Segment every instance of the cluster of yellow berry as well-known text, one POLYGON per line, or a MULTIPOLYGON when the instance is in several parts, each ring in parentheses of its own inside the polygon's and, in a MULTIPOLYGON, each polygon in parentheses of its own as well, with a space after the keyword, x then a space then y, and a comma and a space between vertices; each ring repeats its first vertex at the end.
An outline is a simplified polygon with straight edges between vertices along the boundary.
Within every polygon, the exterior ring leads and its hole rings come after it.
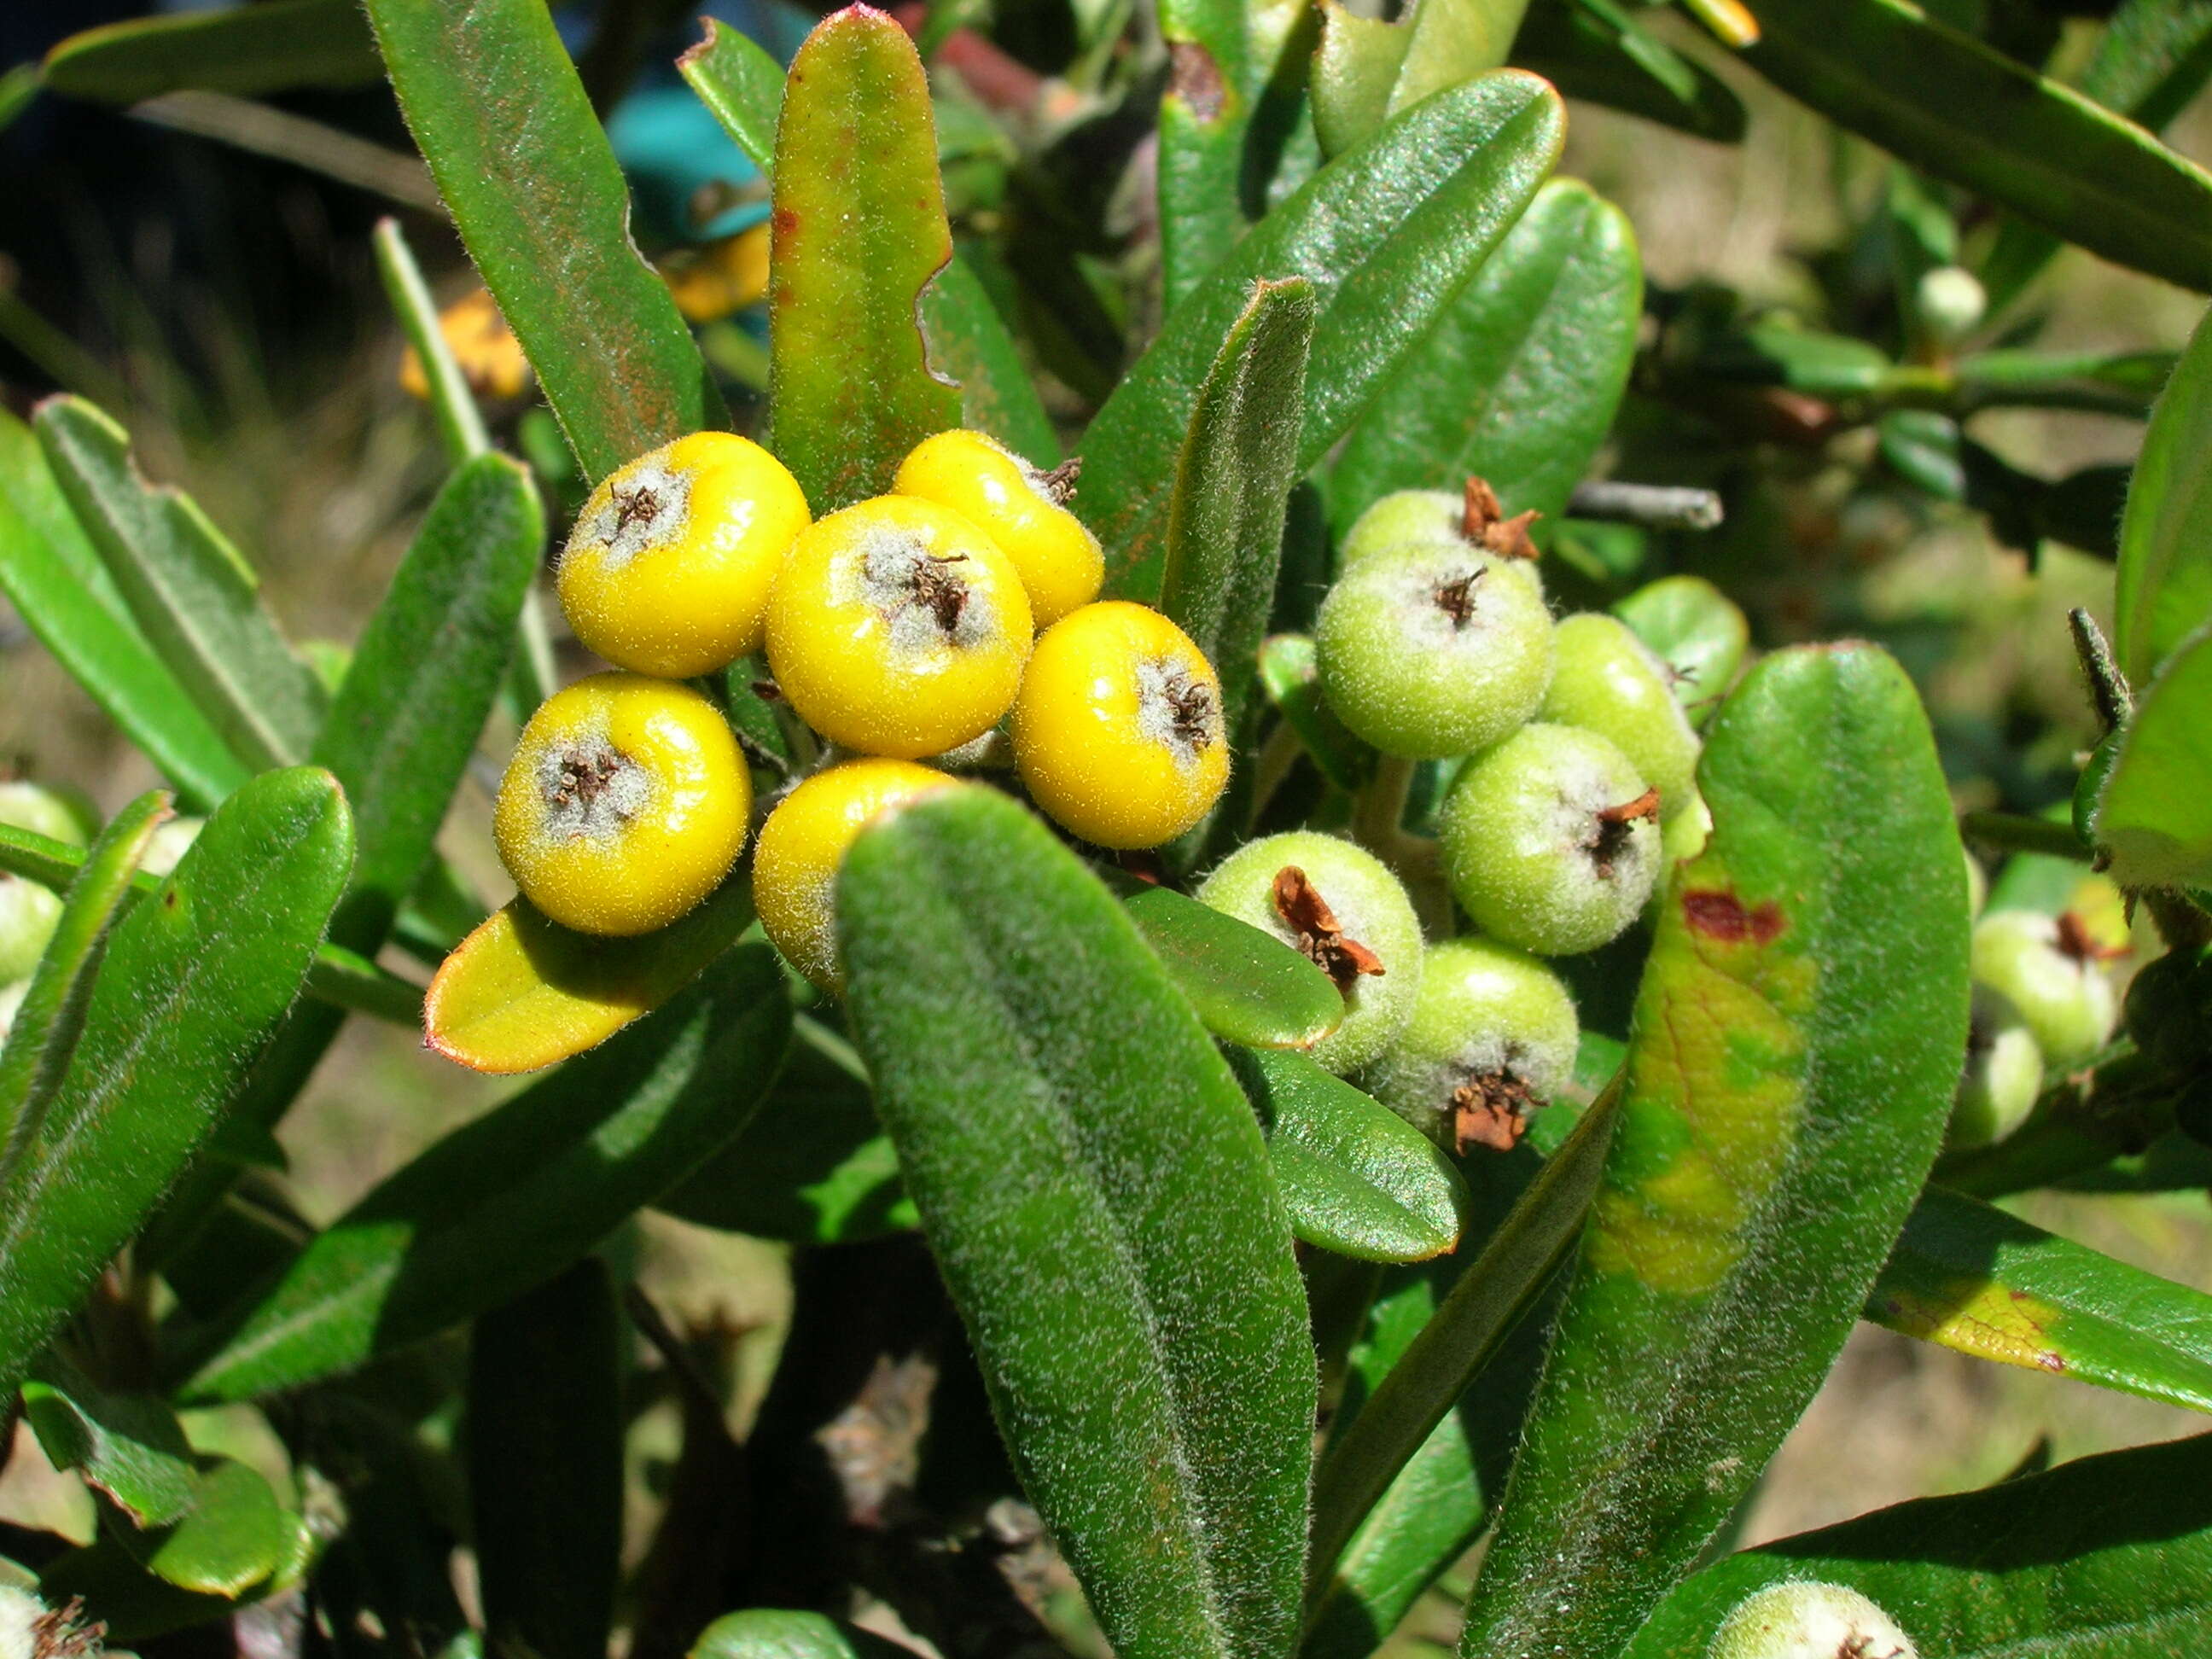
POLYGON ((580 642, 615 665, 548 698, 523 731, 500 793, 494 827, 503 861, 526 897, 555 921, 592 934, 633 935, 667 927, 724 882, 744 848, 754 810, 748 763, 720 708, 687 682, 763 651, 776 695, 825 743, 826 763, 781 796, 759 830, 752 873, 755 904, 769 936, 793 964, 825 990, 839 985, 831 899, 844 851, 877 814, 953 781, 924 760, 948 757, 1006 726, 1016 771, 1034 802, 1075 837, 1114 848, 1156 846, 1194 826, 1221 793, 1229 771, 1218 681, 1206 657, 1170 619, 1139 604, 1097 600, 1104 570, 1098 541, 1066 507, 1067 475, 1041 472, 980 433, 949 430, 921 442, 900 465, 891 491, 813 521, 799 483, 765 448, 731 433, 697 433, 634 460, 603 480, 580 512, 556 573, 559 599, 580 642))

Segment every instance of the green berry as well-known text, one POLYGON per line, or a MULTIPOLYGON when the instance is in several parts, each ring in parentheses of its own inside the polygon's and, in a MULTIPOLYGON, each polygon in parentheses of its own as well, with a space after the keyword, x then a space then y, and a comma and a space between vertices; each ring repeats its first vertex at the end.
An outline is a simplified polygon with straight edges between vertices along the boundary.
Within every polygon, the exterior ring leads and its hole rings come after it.
POLYGON ((2101 1048, 2113 1030, 2118 1003, 2112 978, 2099 963, 2078 923, 2029 911, 2007 910, 1988 913, 1975 924, 1970 952, 1973 981, 2005 998, 2035 1037, 2050 1065, 2063 1067, 2079 1064, 2101 1048))
POLYGON ((1310 1052, 1316 1063, 1340 1076, 1370 1062, 1395 1041, 1409 1018, 1421 981, 1424 953, 1419 926, 1405 890, 1388 867, 1364 849, 1349 842, 1311 831, 1292 831, 1252 842, 1224 860, 1196 890, 1201 902, 1269 933, 1315 960, 1335 981, 1347 1005, 1342 1024, 1310 1052))
POLYGON ((2008 1001, 1984 989, 1976 994, 1966 1066, 1950 1120, 1946 1145, 1949 1149, 1960 1150, 1987 1145, 2008 1134, 2026 1119, 2040 1095, 2045 1069, 2044 1054, 2033 1032, 2012 1011, 2008 1001))
POLYGON ((1444 872, 1461 905, 1482 932, 1540 956, 1577 954, 1606 944, 1630 927, 1655 888, 1663 856, 1654 792, 1614 744, 1596 732, 1539 721, 1523 727, 1474 760, 1461 775, 1438 819, 1444 872))
POLYGON ((1413 758, 1438 758, 1468 753, 1492 744, 1535 714, 1552 678, 1553 626, 1546 604, 1528 584, 1513 578, 1499 561, 1468 547, 1404 546, 1376 554, 1338 581, 1320 608, 1315 631, 1319 672, 1326 700, 1350 730, 1386 753, 1413 758))
POLYGON ((1914 1644, 1881 1607, 1854 1589, 1826 1582, 1802 1581, 1771 1585, 1741 1601, 1718 1627, 1707 1650, 1707 1659, 1918 1659, 1914 1644))
POLYGON ((56 927, 63 909, 61 900, 46 888, 28 879, 0 874, 0 985, 27 978, 34 970, 56 927))
MULTIPOLYGON (((1396 492, 1379 498, 1363 513, 1338 546, 1339 574, 1347 572, 1376 554, 1415 545, 1486 550, 1468 537, 1468 501, 1467 491, 1413 489, 1396 492)), ((1519 557, 1504 561, 1514 579, 1541 593, 1541 582, 1534 557, 1519 557)), ((1494 506, 1494 498, 1478 495, 1479 503, 1494 506)))
POLYGON ((78 848, 88 846, 100 829, 100 818, 96 807, 83 793, 68 786, 34 783, 25 780, 0 781, 0 823, 30 831, 78 848))
POLYGON ((197 817, 177 817, 165 821, 154 830, 141 861, 141 870, 156 875, 166 875, 172 872, 194 842, 207 821, 197 817))
POLYGON ((1969 917, 1975 918, 1981 915, 1987 902, 1989 893, 1989 883, 1987 875, 1979 861, 1962 847, 1961 850, 1966 879, 1969 917))
POLYGON ((1554 629, 1554 673, 1539 717, 1544 720, 1598 732, 1611 739, 1661 796, 1662 823, 1672 821, 1693 797, 1699 742, 1673 693, 1670 670, 1626 624, 1609 616, 1590 613, 1567 617, 1554 629))
POLYGON ((1579 1035, 1576 1006, 1565 987, 1547 966, 1525 953, 1486 939, 1467 938, 1434 945, 1425 955, 1420 988, 1404 1032, 1364 1079, 1377 1098, 1432 1138, 1463 1147, 1475 1141, 1504 1149, 1516 1141, 1528 1112, 1548 1103, 1572 1078, 1579 1035))

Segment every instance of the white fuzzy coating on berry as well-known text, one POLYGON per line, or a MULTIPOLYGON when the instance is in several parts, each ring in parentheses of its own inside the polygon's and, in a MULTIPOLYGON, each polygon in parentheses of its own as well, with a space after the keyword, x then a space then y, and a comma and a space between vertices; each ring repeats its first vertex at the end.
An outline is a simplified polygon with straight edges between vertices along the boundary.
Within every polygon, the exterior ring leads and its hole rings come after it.
POLYGON ((1386 753, 1413 758, 1438 758, 1470 752, 1492 744, 1535 714, 1552 681, 1553 628, 1548 609, 1532 586, 1516 578, 1505 562, 1462 544, 1404 547, 1377 553, 1346 573, 1326 597, 1316 621, 1315 637, 1318 671, 1327 700, 1351 730, 1386 753))
POLYGON ((44 1602, 31 1591, 12 1585, 0 1585, 0 1659, 40 1659, 42 1646, 40 1624, 49 1619, 48 1610, 44 1602))
POLYGON ((2050 1064, 2069 1066, 2088 1058, 2109 1038, 2118 1017, 2118 995, 2111 975, 2097 961, 2078 958, 2061 948, 2058 921, 2039 912, 2000 909, 1985 915, 1974 925, 1971 956, 1974 982, 2005 998, 2035 1037, 2050 1064))
POLYGON ((947 667, 957 653, 984 646, 997 637, 1000 624, 988 595, 963 573, 965 556, 936 557, 924 541, 892 525, 872 525, 862 530, 852 546, 838 553, 829 569, 828 598, 834 605, 866 605, 885 620, 890 652, 910 671, 927 672, 947 667), (957 599, 940 607, 933 597, 955 592, 957 599))
POLYGON ((1739 1604, 1717 1629, 1707 1652, 1707 1659, 1918 1659, 1914 1643, 1884 1609, 1860 1592, 1843 1585, 1805 1580, 1768 1586, 1739 1604))
POLYGON ((587 731, 569 742, 549 744, 538 758, 533 778, 544 807, 541 833, 548 841, 569 842, 582 839, 607 842, 617 841, 652 802, 655 787, 650 774, 613 744, 601 723, 598 729, 587 731))
POLYGON ((1462 907, 1484 933, 1541 956, 1571 955, 1595 949, 1624 932, 1642 908, 1656 884, 1662 861, 1661 827, 1650 817, 1608 823, 1606 816, 1632 806, 1647 790, 1644 779, 1613 743, 1593 732, 1539 722, 1523 727, 1474 760, 1462 774, 1439 818, 1439 839, 1445 872, 1462 907))
POLYGON ((1373 1094, 1425 1133, 1440 1137, 1448 1124, 1455 1094, 1464 1085, 1484 1079, 1519 1084, 1537 1106, 1548 1102, 1571 1081, 1579 1038, 1577 1010, 1566 988, 1547 966, 1526 953, 1492 941, 1468 937, 1434 945, 1425 953, 1421 986, 1406 1030, 1365 1079, 1373 1094))
MULTIPOLYGON (((635 463, 611 481, 607 496, 578 522, 568 543, 569 551, 594 545, 602 549, 605 568, 617 571, 636 557, 681 538, 689 525, 692 471, 670 467, 657 451, 635 463)), ((742 503, 742 520, 725 527, 725 533, 740 538, 750 522, 752 505, 742 503)))
POLYGON ((1273 884, 1280 869, 1299 867, 1333 912, 1343 935, 1369 948, 1382 962, 1385 973, 1356 978, 1346 995, 1346 1016, 1337 1030, 1308 1052, 1316 1063, 1340 1076, 1370 1063, 1397 1038, 1410 1017, 1421 981, 1424 951, 1419 921, 1401 883, 1380 860, 1356 844, 1316 831, 1290 831, 1248 843, 1218 866, 1195 890, 1199 900, 1261 929, 1296 949, 1298 940, 1273 902, 1273 884))
POLYGON ((1206 750, 1218 741, 1221 714, 1211 687, 1194 683, 1183 666, 1170 658, 1153 657, 1139 659, 1134 667, 1137 697, 1136 724, 1142 738, 1167 750, 1181 771, 1195 772, 1206 750))

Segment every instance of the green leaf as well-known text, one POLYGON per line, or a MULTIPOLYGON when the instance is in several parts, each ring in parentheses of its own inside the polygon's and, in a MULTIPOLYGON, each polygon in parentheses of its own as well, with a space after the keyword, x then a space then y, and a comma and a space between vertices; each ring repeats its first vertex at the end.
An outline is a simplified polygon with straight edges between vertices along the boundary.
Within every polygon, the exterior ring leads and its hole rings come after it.
POLYGON ((171 877, 112 931, 73 1061, 38 1133, 0 1191, 0 1392, 15 1385, 30 1359, 113 1255, 134 1233, 233 1099, 298 992, 317 941, 343 887, 351 857, 351 828, 343 797, 328 774, 305 767, 263 775, 243 787, 216 811, 171 877))
POLYGON ((966 788, 942 794, 872 825, 854 845, 839 882, 838 913, 852 1014, 902 1168, 955 1304, 961 1310, 1016 1466, 1121 1659, 1177 1659, 1283 1653, 1296 1631, 1316 1375, 1302 1291, 1257 1123, 1226 1066, 1121 907, 1030 813, 995 793, 966 788))
POLYGON ((1400 23, 1354 13, 1334 0, 1321 0, 1322 33, 1313 65, 1311 94, 1314 121, 1323 155, 1333 158, 1372 134, 1382 125, 1411 40, 1410 28, 1400 23))
POLYGON ((2043 228, 2113 261, 2199 290, 2212 288, 2212 177, 2128 121, 1899 0, 1759 0, 1759 39, 1741 55, 1769 79, 1811 107, 1935 176, 1973 190, 2043 228))
POLYGON ((1612 611, 1673 671, 1674 692, 1692 725, 1702 728, 1721 705, 1749 649, 1748 622, 1741 610, 1714 585, 1700 576, 1674 575, 1645 585, 1615 604, 1612 611))
POLYGON ((448 461, 455 466, 486 452, 491 445, 473 393, 441 325, 440 311, 396 219, 387 218, 378 222, 372 239, 380 276, 404 334, 424 374, 429 404, 448 461))
POLYGON ((343 1371, 422 1340, 532 1287, 590 1250, 632 1213, 675 1186, 744 1126, 781 1060, 790 1019, 774 956, 762 945, 731 952, 696 987, 645 1022, 439 1141, 392 1176, 311 1243, 218 1352, 201 1363, 182 1392, 193 1400, 243 1400, 343 1371))
POLYGON ((2148 679, 2187 637, 2212 618, 2212 311, 2200 322, 2150 417, 2127 496, 2116 576, 2114 645, 2123 672, 2139 682, 2148 679))
POLYGON ((1505 64, 1528 0, 1425 0, 1411 15, 1409 45, 1386 112, 1394 116, 1428 96, 1505 64))
POLYGON ((527 468, 507 456, 486 453, 461 465, 440 491, 362 635, 314 746, 313 759, 337 775, 353 809, 358 848, 353 882, 331 928, 340 944, 374 951, 434 856, 434 840, 480 733, 513 650, 518 617, 538 567, 545 532, 543 514, 527 468))
POLYGON ((0 1186, 33 1143, 76 1049, 110 930, 131 887, 139 861, 156 827, 170 815, 167 796, 153 791, 118 813, 84 855, 52 936, 18 1006, 0 1060, 0 1186))
POLYGON ((1563 132, 1563 111, 1552 88, 1527 74, 1501 71, 1423 100, 1364 144, 1332 161, 1267 216, 1187 298, 1101 410, 1083 441, 1085 512, 1108 549, 1108 591, 1139 600, 1158 595, 1177 453, 1204 379, 1256 281, 1304 276, 1311 283, 1319 312, 1309 362, 1297 467, 1310 468, 1338 441, 1521 213, 1556 157, 1563 132))
POLYGON ((2092 1456, 1971 1492, 1911 1502, 1730 1556, 1700 1571, 1668 1598, 1626 1650, 1624 1659, 1704 1659, 1712 1633, 1737 1603, 1768 1584, 1792 1580, 1826 1581, 1855 1588, 1889 1612, 1923 1654, 1949 1659, 2005 1659, 2027 1653, 2066 1659, 2160 1659, 2203 1650, 2212 1639, 2212 1435, 2092 1456))
POLYGON ((236 1600, 279 1573, 299 1553, 301 1542, 300 1522, 279 1504, 266 1479, 246 1463, 220 1458, 198 1474, 189 1511, 177 1524, 160 1533, 125 1536, 124 1543, 154 1576, 184 1591, 236 1600))
POLYGON ((1164 886, 1141 886, 1126 894, 1123 902, 1127 913, 1207 1030, 1223 1040, 1254 1048, 1307 1048, 1334 1030, 1344 1019, 1345 1001, 1333 982, 1310 959, 1259 929, 1164 886))
POLYGON ((1869 1304, 1868 1316, 1893 1329, 1975 1357, 2076 1379, 2201 1411, 2212 1411, 2212 1297, 2045 1231, 1977 1200, 1931 1185, 1910 1218, 1869 1304))
POLYGON ((986 433, 1036 466, 1050 468, 1061 459, 1060 443, 1006 324, 971 265, 957 252, 923 293, 921 314, 930 362, 958 383, 961 390, 961 422, 968 428, 986 433))
POLYGON ((94 1386, 58 1353, 50 1350, 40 1361, 21 1391, 24 1412, 47 1459, 58 1468, 73 1468, 142 1528, 164 1526, 185 1516, 198 1498, 198 1477, 183 1428, 167 1403, 148 1395, 109 1393, 94 1386))
POLYGON ((690 1650, 689 1659, 905 1659, 911 1650, 857 1627, 839 1623, 815 1612, 756 1608, 722 1615, 700 1633, 690 1650))
POLYGON ((307 754, 325 702, 320 682, 289 647, 259 598, 258 579, 235 549, 191 499, 173 488, 149 485, 133 463, 125 431, 94 406, 75 397, 58 396, 39 405, 33 422, 57 480, 146 637, 239 762, 251 772, 286 764, 307 754))
POLYGON ((1565 98, 1603 105, 1721 143, 1735 143, 1744 137, 1747 117, 1742 102, 1729 85, 1704 64, 1678 53, 1618 5, 1583 1, 1573 4, 1538 4, 1530 9, 1515 46, 1514 62, 1553 82, 1565 98))
POLYGON ((403 112, 477 268, 524 349, 573 452, 592 482, 644 452, 722 421, 724 409, 671 294, 629 241, 629 196, 619 167, 543 0, 481 0, 459 9, 441 0, 367 0, 367 9, 403 112))
POLYGON ((2212 772, 2212 623, 2171 654, 2149 685, 2140 693, 2134 713, 2120 732, 2118 750, 2089 825, 2098 847, 2111 854, 2110 873, 2124 886, 2203 884, 2212 881, 2212 793, 2203 787, 2212 772))
POLYGON ((169 672, 148 641, 63 495, 31 428, 0 410, 0 588, 46 648, 173 786, 188 810, 205 812, 249 775, 169 672))
POLYGON ((1261 682, 1265 694, 1329 785, 1348 793, 1358 790, 1373 770, 1376 759, 1374 750, 1345 728, 1321 694, 1314 643, 1308 635, 1277 635, 1263 641, 1259 654, 1261 682))
POLYGON ((1532 509, 1556 520, 1598 453, 1626 388, 1642 314, 1642 267, 1626 216, 1575 180, 1555 180, 1543 186, 1526 212, 1378 393, 1346 443, 1332 474, 1332 507, 1340 537, 1370 502, 1396 489, 1453 488, 1470 474, 1487 479, 1510 513, 1532 509))
POLYGON ((923 438, 960 423, 960 393, 928 363, 920 319, 923 292, 953 255, 939 173, 927 82, 909 38, 886 14, 853 5, 817 25, 793 59, 777 135, 769 301, 773 448, 796 477, 817 516, 887 490, 901 459, 923 438))
POLYGON ((1310 1584, 1316 1608, 1326 1599, 1338 1559, 1402 1470, 1419 1454, 1534 1302, 1577 1237, 1601 1177, 1616 1114, 1609 1095, 1585 1114, 1497 1229, 1449 1294, 1325 1455, 1315 1482, 1310 1584))
POLYGON ((424 995, 425 1042, 436 1051, 473 1070, 503 1074, 535 1071, 587 1051, 667 1000, 728 948, 755 920, 749 879, 742 871, 688 915, 654 933, 629 937, 587 935, 562 927, 519 896, 479 926, 447 958, 424 995))
POLYGON ((1249 303, 1233 324, 1195 399, 1176 465, 1165 532, 1160 609, 1189 635, 1221 677, 1224 726, 1235 742, 1257 671, 1256 654, 1277 584, 1288 496, 1296 482, 1304 382, 1316 313, 1311 284, 1293 278, 1255 283, 1249 303))
POLYGON ((350 88, 374 84, 383 74, 374 46, 356 0, 267 0, 251 7, 137 19, 85 31, 65 39, 49 51, 42 70, 49 89, 71 96, 125 106, 179 89, 205 90, 248 97, 302 88, 350 88))
POLYGON ((1858 1315, 1937 1152, 1964 1054, 1967 997, 1966 905, 1961 854, 1927 720, 1904 671, 1874 647, 1844 645, 1779 652, 1753 669, 1714 720, 1698 774, 1715 828, 1701 857, 1674 866, 1635 1011, 1614 1141, 1462 1639, 1465 1655, 1613 1653, 1697 1559, 1816 1392, 1858 1315))
POLYGON ((803 1015, 796 1020, 790 1058, 752 1121, 680 1185, 657 1200, 655 1207, 694 1224, 795 1243, 848 1243, 916 1227, 919 1220, 901 1182, 896 1152, 877 1122, 865 1068, 844 1039, 803 1015))
POLYGON ((1297 1054, 1246 1049, 1231 1052, 1231 1062, 1267 1129, 1269 1164, 1296 1237, 1304 1243, 1364 1261, 1410 1261, 1437 1256, 1455 1248, 1467 1218, 1468 1191, 1451 1160, 1425 1135, 1375 1100, 1297 1054))
POLYGON ((773 176, 777 124, 787 84, 784 69, 765 49, 739 30, 725 27, 715 17, 705 16, 703 38, 677 59, 678 70, 720 124, 764 177, 773 176))
POLYGON ((606 1266, 587 1256, 561 1274, 477 1317, 472 1333, 466 1396, 468 1476, 488 1645, 493 1651, 531 1652, 545 1659, 605 1659, 619 1573, 623 1526, 623 1326, 606 1266))
POLYGON ((1960 403, 1968 410, 2002 406, 2065 408, 2143 417, 2171 378, 2179 356, 2167 351, 2078 352, 1996 349, 1960 357, 1954 368, 1960 403))

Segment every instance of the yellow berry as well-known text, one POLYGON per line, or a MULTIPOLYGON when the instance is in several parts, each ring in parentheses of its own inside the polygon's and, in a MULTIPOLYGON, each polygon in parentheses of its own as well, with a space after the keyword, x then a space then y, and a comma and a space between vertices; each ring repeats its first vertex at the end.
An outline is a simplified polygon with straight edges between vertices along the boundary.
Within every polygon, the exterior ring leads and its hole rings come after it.
POLYGON ((769 224, 765 219, 751 228, 682 256, 672 258, 661 266, 661 274, 684 318, 692 324, 714 322, 759 302, 768 292, 769 224))
POLYGON ((766 933, 784 957, 817 986, 835 994, 842 986, 835 931, 835 883, 846 854, 862 830, 884 811, 954 783, 945 774, 902 760, 866 758, 844 763, 808 778, 779 804, 761 829, 752 871, 754 905, 766 933))
POLYGON ((526 896, 550 919, 583 933, 629 936, 659 929, 688 913, 721 883, 742 851, 750 808, 751 784, 741 754, 723 715, 703 696, 680 684, 610 672, 583 679, 550 697, 531 717, 515 749, 495 804, 495 833, 501 859, 526 896))
POLYGON ((948 750, 988 731, 1012 704, 1033 634, 1030 605, 1014 568, 991 538, 961 515, 932 501, 884 495, 826 517, 799 535, 771 594, 767 634, 768 662, 781 694, 806 723, 829 740, 860 752, 914 760, 948 750))
POLYGON ((896 494, 934 501, 969 518, 996 542, 1015 566, 1029 598, 1037 628, 1047 628, 1097 597, 1103 578, 1103 552, 1096 536, 1061 503, 1060 495, 1044 474, 980 432, 956 430, 936 434, 916 447, 901 465, 892 487, 896 494))
POLYGON ((619 667, 672 679, 708 674, 759 648, 770 589, 790 545, 811 519, 803 494, 789 471, 768 452, 745 438, 726 432, 700 432, 638 458, 603 479, 580 514, 558 569, 558 598, 578 637, 588 648, 619 667))
MULTIPOLYGON (((501 402, 515 400, 528 388, 532 373, 530 363, 488 290, 479 288, 468 293, 440 313, 440 331, 469 386, 479 396, 501 402)), ((428 374, 416 351, 410 345, 403 355, 399 374, 400 385, 411 397, 426 401, 429 397, 428 374)))
POLYGON ((1018 770, 1036 804, 1072 834, 1103 847, 1126 848, 1157 846, 1194 826, 1223 792, 1229 766, 1218 680, 1211 665, 1182 630, 1164 615, 1136 604, 1110 600, 1079 609, 1046 631, 1037 641, 1014 709, 1012 732, 1018 770))

